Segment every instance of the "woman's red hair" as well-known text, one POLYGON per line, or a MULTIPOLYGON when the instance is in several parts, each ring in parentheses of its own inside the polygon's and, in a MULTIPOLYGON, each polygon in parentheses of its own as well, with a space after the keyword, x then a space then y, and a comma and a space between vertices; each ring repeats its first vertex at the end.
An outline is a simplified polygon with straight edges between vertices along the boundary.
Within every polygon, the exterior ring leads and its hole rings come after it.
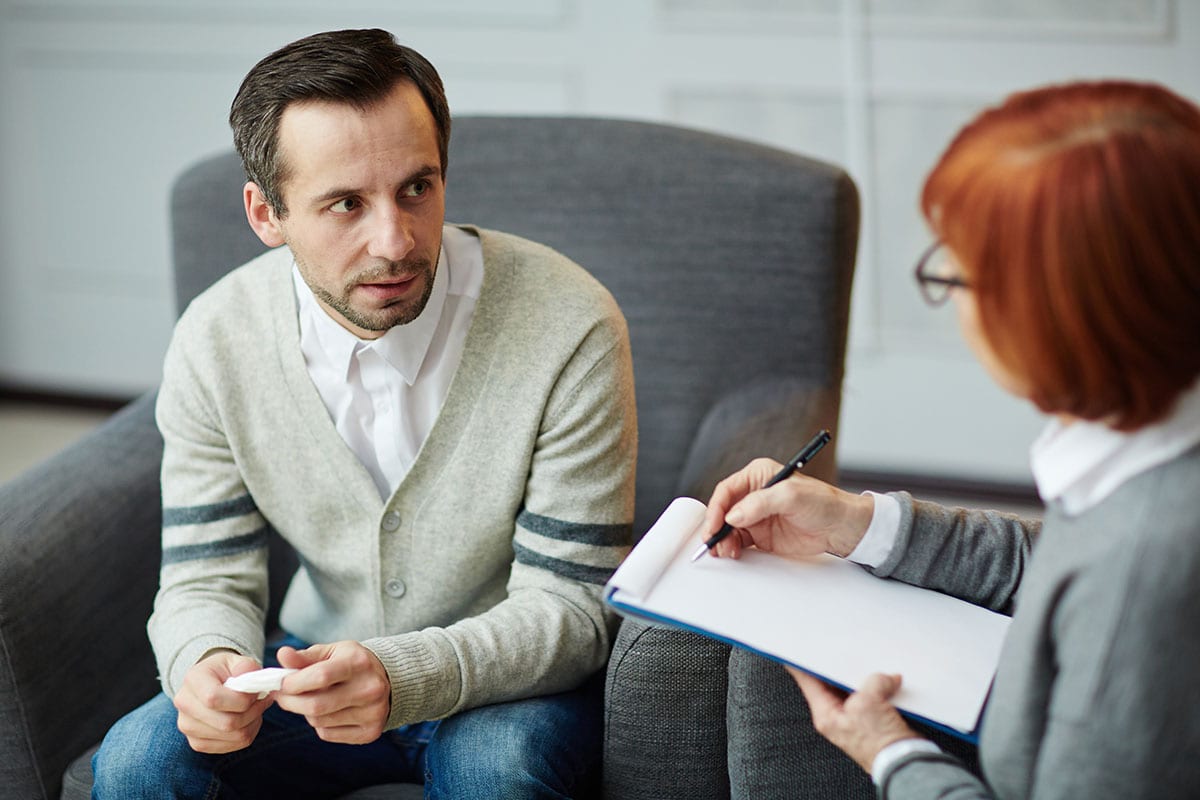
POLYGON ((1120 430, 1131 430, 1159 420, 1170 411, 1178 395, 1200 375, 1200 108, 1158 85, 1108 81, 1053 86, 1015 94, 999 106, 985 111, 958 134, 926 180, 921 201, 925 217, 956 258, 975 295, 983 334, 1003 365, 1021 379, 1041 411, 1103 421, 1120 430))

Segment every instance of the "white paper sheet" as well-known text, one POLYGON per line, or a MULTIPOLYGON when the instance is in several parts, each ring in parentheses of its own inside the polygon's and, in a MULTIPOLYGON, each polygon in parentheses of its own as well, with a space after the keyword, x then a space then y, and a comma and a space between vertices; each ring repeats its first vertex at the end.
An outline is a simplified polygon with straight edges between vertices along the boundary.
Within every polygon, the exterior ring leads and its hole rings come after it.
POLYGON ((606 595, 617 610, 667 621, 759 652, 794 665, 851 690, 874 672, 900 673, 904 684, 895 701, 900 709, 969 735, 975 728, 993 676, 1009 618, 940 593, 873 576, 862 567, 827 554, 799 562, 755 550, 745 550, 740 560, 704 558, 692 563, 686 546, 699 541, 697 530, 704 513, 704 504, 688 499, 673 502, 610 580, 606 595))

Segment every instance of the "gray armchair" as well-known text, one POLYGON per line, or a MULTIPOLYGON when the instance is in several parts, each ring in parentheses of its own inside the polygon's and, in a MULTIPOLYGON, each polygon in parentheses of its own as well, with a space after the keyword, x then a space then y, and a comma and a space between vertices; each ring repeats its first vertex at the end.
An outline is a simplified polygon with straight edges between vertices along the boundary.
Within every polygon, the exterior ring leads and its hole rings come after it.
MULTIPOLYGON (((783 458, 818 427, 836 428, 858 220, 857 192, 844 171, 811 159, 733 139, 665 125, 602 119, 466 117, 455 119, 449 162, 447 219, 516 233, 554 247, 582 264, 611 290, 629 321, 637 386, 640 437, 635 532, 642 533, 671 498, 682 493, 706 499, 715 481, 758 454, 783 458)), ((7 797, 86 797, 91 773, 86 755, 118 717, 159 691, 144 627, 157 585, 160 519, 158 473, 162 445, 152 417, 153 395, 134 402, 85 439, 0 489, 0 783, 7 797)), ((739 696, 754 699, 761 673, 771 679, 780 671, 704 639, 624 622, 608 677, 605 787, 609 796, 661 796, 662 758, 677 757, 704 780, 704 790, 728 793, 726 729, 737 726, 739 696), (663 714, 672 719, 670 748, 661 739, 663 714), (697 757, 715 760, 696 773, 697 757)), ((263 251, 241 213, 240 164, 230 152, 204 160, 179 177, 172 196, 174 264, 179 309, 226 271, 263 251)), ((272 581, 282 588, 295 565, 292 554, 275 542, 272 581)), ((826 456, 813 464, 815 473, 832 479, 835 459, 826 456)))

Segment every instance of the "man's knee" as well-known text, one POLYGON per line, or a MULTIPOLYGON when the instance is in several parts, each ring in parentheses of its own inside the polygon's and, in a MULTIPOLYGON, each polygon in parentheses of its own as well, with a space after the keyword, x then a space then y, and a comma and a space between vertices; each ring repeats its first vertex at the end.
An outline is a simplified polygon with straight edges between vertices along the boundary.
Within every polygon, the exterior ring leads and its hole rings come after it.
POLYGON ((116 722, 108 732, 93 759, 93 797, 102 800, 114 798, 188 797, 193 787, 200 786, 201 796, 207 785, 202 762, 206 757, 193 751, 177 728, 175 709, 167 697, 161 694, 116 722))
POLYGON ((462 791, 475 792, 477 796, 570 797, 582 786, 595 780, 600 759, 602 725, 599 698, 590 691, 578 692, 482 707, 443 720, 427 751, 426 768, 430 797, 463 797, 462 791))

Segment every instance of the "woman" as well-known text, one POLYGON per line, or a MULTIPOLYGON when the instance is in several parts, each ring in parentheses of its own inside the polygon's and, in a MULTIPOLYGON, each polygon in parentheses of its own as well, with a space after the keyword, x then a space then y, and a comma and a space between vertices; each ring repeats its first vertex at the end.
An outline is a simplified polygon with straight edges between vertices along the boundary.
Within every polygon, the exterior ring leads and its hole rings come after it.
POLYGON ((875 675, 849 697, 795 670, 818 730, 871 774, 884 798, 1171 798, 1200 796, 1200 366, 1200 109, 1161 87, 1122 81, 1061 85, 1020 93, 981 115, 957 135, 926 181, 921 208, 938 242, 918 263, 917 277, 928 301, 954 300, 962 333, 997 384, 1053 418, 1032 449, 1033 474, 1047 509, 1043 524, 916 501, 906 494, 856 496, 799 475, 763 490, 777 463, 758 460, 718 485, 709 506, 705 530, 713 533, 725 519, 737 529, 714 552, 732 558, 748 545, 793 556, 826 551, 866 564, 875 574, 944 591, 1014 617, 982 723, 979 776, 917 734, 890 704, 903 676, 875 675))

